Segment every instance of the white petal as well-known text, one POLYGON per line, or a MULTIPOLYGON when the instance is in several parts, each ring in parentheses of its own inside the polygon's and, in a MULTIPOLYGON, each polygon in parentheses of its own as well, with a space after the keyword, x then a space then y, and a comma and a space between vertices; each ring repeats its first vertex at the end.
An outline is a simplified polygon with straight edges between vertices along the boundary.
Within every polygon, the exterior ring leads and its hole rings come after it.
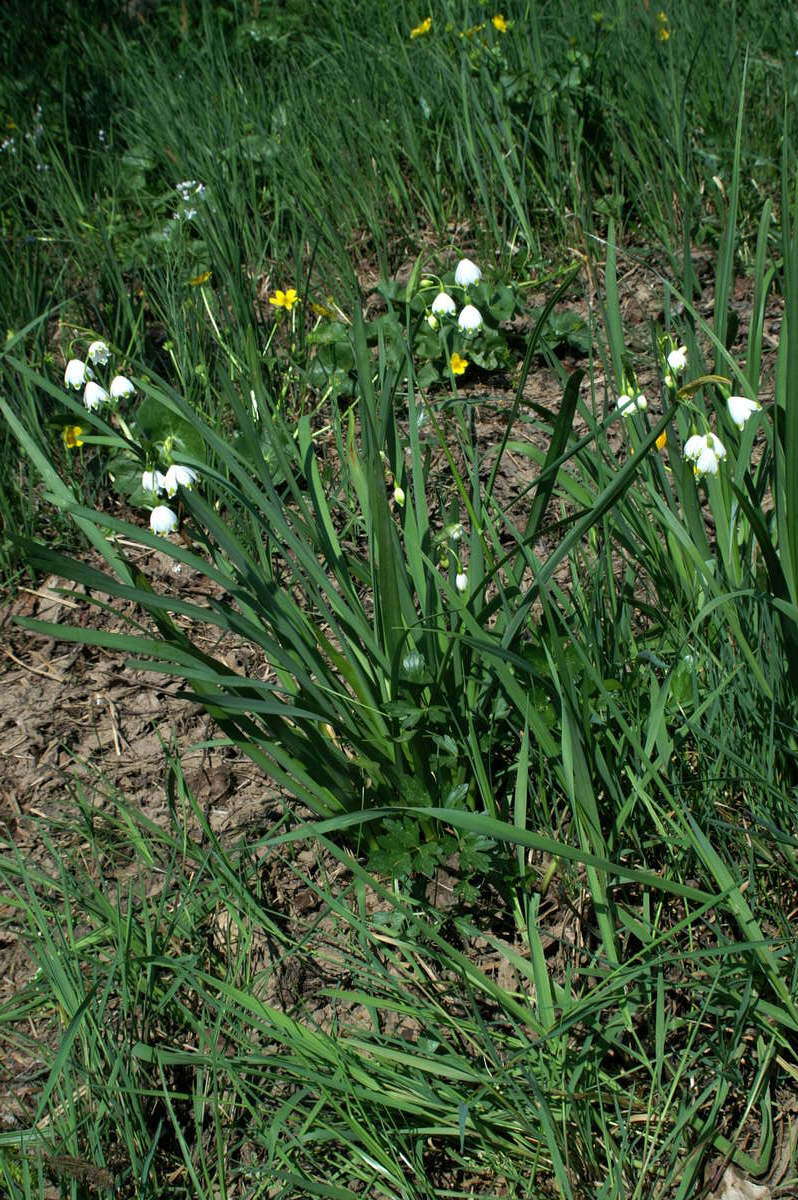
POLYGON ((719 460, 725 459, 727 452, 723 444, 715 434, 709 432, 706 436, 706 443, 719 460))
POLYGON ((455 578, 455 585, 457 590, 462 593, 465 592, 468 586, 468 575, 464 572, 459 572, 455 578))

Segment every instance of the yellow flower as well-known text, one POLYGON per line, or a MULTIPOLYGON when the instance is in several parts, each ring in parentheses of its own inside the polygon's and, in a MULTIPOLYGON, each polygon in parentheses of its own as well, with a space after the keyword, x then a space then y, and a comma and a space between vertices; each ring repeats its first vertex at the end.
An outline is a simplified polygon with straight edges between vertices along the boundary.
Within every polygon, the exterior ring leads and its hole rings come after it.
POLYGON ((210 279, 212 272, 207 270, 195 276, 188 281, 190 286, 200 286, 206 283, 210 279))
POLYGON ((299 297, 297 292, 294 288, 290 288, 285 291, 277 289, 274 295, 269 297, 269 303, 279 308, 284 308, 290 312, 293 307, 299 302, 299 297))
POLYGON ((658 36, 659 40, 663 41, 667 41, 670 37, 670 30, 663 26, 659 28, 658 32, 658 36))
POLYGON ((668 440, 667 435, 667 431, 663 431, 656 439, 655 443, 657 450, 662 451, 667 445, 668 440))
POLYGON ((410 31, 410 38, 413 39, 426 34, 430 31, 432 24, 432 17, 430 15, 410 31))
POLYGON ((67 449, 72 449, 82 446, 84 443, 81 436, 84 431, 83 428, 77 425, 69 425, 64 428, 62 434, 64 444, 67 449))
POLYGON ((449 366, 453 375, 462 375, 466 370, 470 361, 463 358, 456 352, 451 355, 449 366))
POLYGON ((496 14, 491 19, 492 24, 497 31, 501 33, 508 33, 509 25, 503 14, 496 14))
POLYGON ((664 11, 660 11, 657 15, 657 21, 661 24, 668 24, 668 16, 664 11))

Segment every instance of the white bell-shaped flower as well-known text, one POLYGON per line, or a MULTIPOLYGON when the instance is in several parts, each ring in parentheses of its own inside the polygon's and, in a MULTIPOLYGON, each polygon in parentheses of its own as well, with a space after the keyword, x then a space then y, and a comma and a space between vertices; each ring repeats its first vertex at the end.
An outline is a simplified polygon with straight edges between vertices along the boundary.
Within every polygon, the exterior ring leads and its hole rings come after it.
POLYGON ((726 447, 714 433, 710 432, 705 435, 707 445, 713 452, 719 460, 725 459, 727 455, 726 447))
POLYGON ((480 312, 475 306, 468 304, 461 311, 458 318, 458 325, 461 330, 466 333, 471 333, 476 331, 483 325, 483 320, 480 312))
POLYGON ((198 478, 198 473, 189 467, 178 464, 172 464, 168 469, 164 478, 164 487, 169 497, 173 497, 180 485, 189 491, 198 478))
POLYGON ((709 474, 714 475, 718 473, 719 463, 719 458, 710 447, 705 446, 696 459, 694 465, 694 471, 696 475, 709 474))
POLYGON ((93 365, 106 366, 110 357, 110 350, 107 344, 101 340, 96 340, 90 344, 87 357, 93 365))
POLYGON ((728 398, 727 405, 730 418, 737 428, 742 431, 748 419, 752 416, 754 412, 761 410, 761 406, 758 401, 749 398, 744 396, 737 396, 733 395, 728 398))
POLYGON ((156 469, 151 470, 145 470, 142 474, 141 483, 143 490, 157 494, 162 491, 166 491, 166 476, 156 469))
POLYGON ((686 440, 683 450, 683 455, 686 460, 694 462, 705 447, 705 437, 701 435, 695 434, 686 440))
POLYGON ((67 364, 64 377, 64 382, 66 386, 76 389, 82 388, 87 381, 93 378, 93 373, 86 363, 79 359, 71 359, 67 364))
POLYGON ((669 353, 667 357, 668 366, 674 371, 683 371, 687 364, 688 353, 686 346, 680 346, 669 353))
POLYGON ((639 410, 641 411, 647 409, 647 400, 644 394, 640 393, 633 397, 627 394, 623 394, 618 397, 617 408, 623 415, 628 416, 639 410))
POLYGON ((432 301, 431 308, 432 313, 436 315, 453 315, 456 311, 456 304, 453 298, 444 291, 440 291, 432 301))
POLYGON ((478 283, 482 277, 482 273, 479 267, 472 261, 466 258, 462 258, 458 263, 455 270, 455 282, 459 287, 467 288, 478 283))
POLYGON ((455 586, 458 592, 463 593, 468 589, 468 576, 466 572, 460 572, 456 574, 455 581, 455 586))
POLYGON ((122 375, 116 375, 111 382, 109 390, 112 399, 123 399, 135 394, 135 388, 132 382, 126 377, 122 375))
POLYGON ((727 456, 726 448, 715 434, 709 432, 704 435, 693 435, 686 443, 683 452, 685 458, 693 464, 693 469, 696 476, 717 474, 720 462, 727 456))
POLYGON ((174 511, 165 505, 158 505, 152 511, 150 517, 150 527, 153 533, 160 535, 165 535, 174 531, 178 525, 178 518, 174 511))
POLYGON ((95 411, 103 404, 109 401, 108 391, 96 382, 90 381, 85 386, 83 397, 83 402, 88 411, 95 411))

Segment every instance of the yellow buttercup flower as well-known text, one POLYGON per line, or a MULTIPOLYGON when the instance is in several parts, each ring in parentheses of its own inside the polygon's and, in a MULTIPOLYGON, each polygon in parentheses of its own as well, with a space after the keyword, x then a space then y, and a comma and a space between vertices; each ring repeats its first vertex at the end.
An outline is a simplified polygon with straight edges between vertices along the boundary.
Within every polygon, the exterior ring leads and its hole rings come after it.
POLYGON ((509 28, 509 23, 502 14, 496 14, 491 19, 492 24, 497 31, 501 33, 507 33, 509 28))
POLYGON ((670 33, 669 29, 663 26, 659 28, 658 32, 658 36, 659 40, 663 41, 667 41, 670 37, 670 33))
POLYGON ((410 31, 410 38, 413 39, 425 35, 430 31, 432 24, 432 17, 430 15, 410 31))
POLYGON ((458 376, 464 374, 469 364, 469 360, 463 358, 456 352, 451 355, 449 366, 452 374, 458 376))
POLYGON ((290 312, 293 307, 299 302, 299 296, 295 288, 290 288, 285 291, 277 289, 274 295, 269 297, 269 303, 276 307, 285 309, 290 312))
POLYGON ((667 435, 667 431, 663 431, 656 439, 655 444, 657 450, 662 451, 667 445, 668 440, 667 435))
POLYGON ((64 428, 62 434, 64 444, 67 449, 72 449, 82 446, 84 443, 81 436, 84 431, 83 428, 77 425, 69 425, 64 428))

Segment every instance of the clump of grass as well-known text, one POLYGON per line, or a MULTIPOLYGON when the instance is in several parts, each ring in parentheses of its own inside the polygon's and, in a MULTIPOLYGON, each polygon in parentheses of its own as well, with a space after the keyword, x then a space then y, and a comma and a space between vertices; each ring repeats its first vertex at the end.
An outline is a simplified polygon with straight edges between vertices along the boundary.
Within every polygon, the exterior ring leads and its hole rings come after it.
POLYGON ((51 1023, 39 1099, 21 1127, 0 1134, 5 1188, 13 1198, 36 1195, 45 1181, 138 1195, 525 1196, 690 1197, 709 1158, 763 1179, 780 1140, 779 1097, 795 1078, 796 982, 787 951, 794 892, 796 537, 794 529, 798 296, 789 161, 778 164, 781 111, 791 111, 790 12, 723 25, 715 7, 596 16, 583 4, 507 10, 505 31, 469 5, 444 5, 414 39, 419 13, 378 2, 366 31, 331 0, 303 30, 300 6, 207 5, 143 30, 71 28, 89 60, 114 76, 119 115, 100 139, 90 104, 18 142, 18 172, 1 198, 9 270, 2 275, 4 426, 42 479, 45 502, 92 544, 92 562, 46 545, 26 474, 0 481, 0 506, 18 535, 4 560, 77 580, 106 598, 136 601, 147 622, 132 631, 36 626, 55 637, 102 645, 157 673, 175 675, 217 722, 223 743, 249 755, 305 815, 237 844, 221 844, 171 764, 172 827, 156 828, 119 802, 104 829, 85 804, 94 872, 69 859, 51 830, 52 874, 10 855, 0 870, 37 974, 1 1017, 5 1036, 19 1040, 23 1013, 51 1023), (485 449, 472 392, 458 389, 465 342, 423 389, 416 354, 429 306, 415 290, 425 264, 451 260, 453 244, 483 261, 487 276, 565 281, 528 320, 498 445, 485 449), (139 424, 104 407, 90 413, 55 384, 72 345, 107 336, 144 398, 139 424), (189 542, 156 538, 120 505, 117 453, 140 474, 168 444, 174 462, 201 475, 175 502, 189 542), (671 270, 649 352, 630 348, 621 312, 618 265, 633 239, 659 245, 671 270), (600 309, 572 372, 557 359, 546 325, 574 279, 562 266, 574 246, 587 258, 600 309), (156 589, 124 556, 124 538, 165 553, 206 580, 201 601, 156 589), (294 876, 317 898, 313 923, 274 913, 262 876, 265 861, 294 876), (263 672, 236 673, 197 639, 201 627, 251 643, 263 672), (92 477, 53 452, 53 427, 67 418, 85 423, 92 477), (736 344, 731 290, 739 263, 750 262, 754 296, 746 346, 736 344), (704 318, 692 253, 697 240, 717 248, 713 320, 704 318), (157 888, 104 880, 111 851, 152 872, 157 888), (784 332, 774 369, 762 336, 774 288, 784 300, 784 332), (311 371, 323 344, 347 382, 340 404, 311 371), (528 403, 529 374, 544 364, 560 384, 550 406, 528 403), (775 400, 737 429, 728 395, 766 399, 773 370, 775 400), (384 314, 367 325, 360 279, 380 276, 384 314), (426 888, 449 871, 458 904, 439 912, 426 888), (685 458, 688 440, 713 432, 727 453, 685 458), (317 871, 291 857, 300 841, 317 850, 317 871), (412 262, 407 286, 388 277, 412 262))

